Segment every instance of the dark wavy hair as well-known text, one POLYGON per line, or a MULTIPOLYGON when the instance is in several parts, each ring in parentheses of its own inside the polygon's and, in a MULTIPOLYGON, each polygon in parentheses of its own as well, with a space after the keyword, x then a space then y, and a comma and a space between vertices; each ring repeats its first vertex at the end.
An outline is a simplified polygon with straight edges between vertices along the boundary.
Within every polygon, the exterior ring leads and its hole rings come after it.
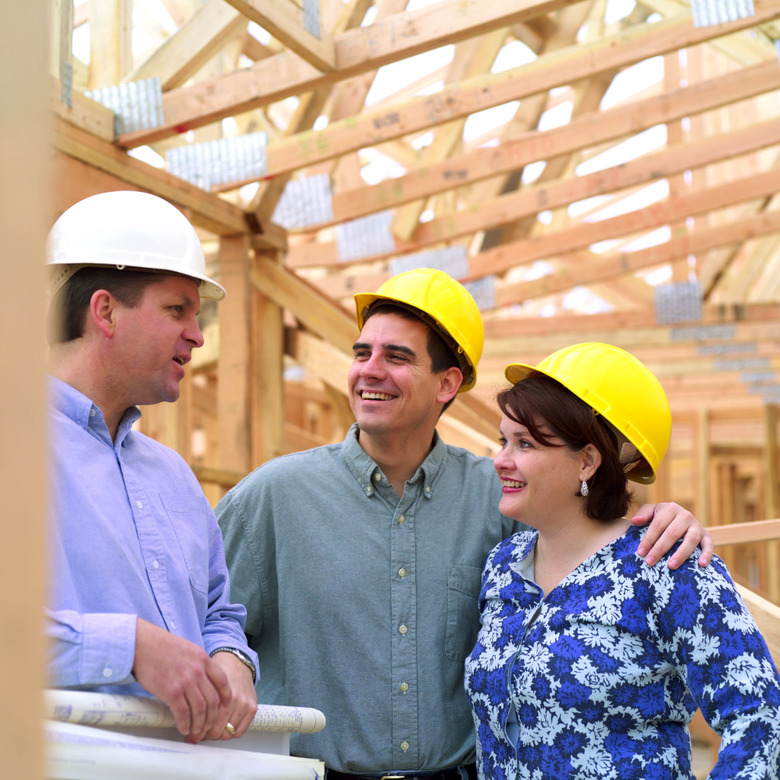
POLYGON ((583 497, 584 509, 589 518, 608 523, 626 515, 633 497, 627 486, 627 478, 619 459, 618 440, 608 422, 591 407, 557 381, 542 373, 534 372, 530 376, 498 394, 497 399, 498 406, 507 417, 526 427, 531 437, 544 446, 564 446, 572 452, 578 452, 590 443, 600 452, 602 461, 597 470, 588 482, 589 492, 587 497, 583 497), (564 444, 552 440, 550 432, 564 444), (540 427, 546 427, 549 432, 544 432, 540 427))

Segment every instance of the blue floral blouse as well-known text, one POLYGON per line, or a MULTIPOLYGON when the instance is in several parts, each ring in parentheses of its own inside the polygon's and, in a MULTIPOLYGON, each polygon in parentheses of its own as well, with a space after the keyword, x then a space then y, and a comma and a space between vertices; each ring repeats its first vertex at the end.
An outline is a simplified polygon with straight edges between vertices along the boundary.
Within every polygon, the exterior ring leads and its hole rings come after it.
POLYGON ((581 564, 544 598, 541 589, 521 573, 525 559, 533 550, 537 532, 520 532, 498 544, 486 559, 480 596, 481 626, 476 646, 466 661, 465 682, 477 731, 477 764, 482 780, 511 778, 603 780, 635 778, 643 780, 693 778, 688 724, 699 706, 711 727, 723 737, 717 763, 710 777, 728 780, 778 778, 780 770, 780 679, 765 643, 720 558, 704 569, 697 565, 698 552, 676 571, 670 571, 663 561, 650 568, 634 553, 645 529, 633 528, 581 564))

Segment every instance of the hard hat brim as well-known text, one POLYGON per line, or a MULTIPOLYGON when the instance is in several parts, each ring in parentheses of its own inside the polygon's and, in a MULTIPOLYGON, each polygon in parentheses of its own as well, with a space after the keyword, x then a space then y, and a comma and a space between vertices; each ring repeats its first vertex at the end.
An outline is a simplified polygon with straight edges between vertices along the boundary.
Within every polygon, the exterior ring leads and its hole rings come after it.
MULTIPOLYGON (((177 274, 171 271, 160 270, 155 268, 147 268, 135 266, 120 266, 123 269, 161 274, 181 275, 191 279, 198 285, 199 298, 204 299, 221 301, 226 295, 225 289, 217 282, 207 277, 195 273, 177 274)), ((47 265, 50 273, 49 286, 49 299, 51 300, 54 296, 76 272, 86 267, 110 267, 121 268, 115 264, 111 263, 86 262, 88 263, 51 263, 47 265)))

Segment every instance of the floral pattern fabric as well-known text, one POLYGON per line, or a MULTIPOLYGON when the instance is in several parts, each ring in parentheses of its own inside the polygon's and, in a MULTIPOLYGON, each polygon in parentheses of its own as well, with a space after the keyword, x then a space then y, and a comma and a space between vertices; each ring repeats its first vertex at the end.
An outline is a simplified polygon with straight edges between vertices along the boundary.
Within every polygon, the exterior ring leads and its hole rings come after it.
POLYGON ((486 560, 480 597, 481 627, 476 645, 466 662, 465 682, 477 731, 477 766, 483 780, 569 778, 609 780, 693 778, 688 724, 699 706, 711 727, 723 737, 717 763, 710 777, 730 780, 778 778, 780 771, 780 678, 765 643, 721 560, 715 557, 707 568, 697 566, 698 552, 676 571, 669 570, 664 560, 649 568, 635 552, 644 529, 633 528, 586 560, 544 597, 541 589, 520 572, 536 541, 536 532, 520 532, 498 544, 486 560))

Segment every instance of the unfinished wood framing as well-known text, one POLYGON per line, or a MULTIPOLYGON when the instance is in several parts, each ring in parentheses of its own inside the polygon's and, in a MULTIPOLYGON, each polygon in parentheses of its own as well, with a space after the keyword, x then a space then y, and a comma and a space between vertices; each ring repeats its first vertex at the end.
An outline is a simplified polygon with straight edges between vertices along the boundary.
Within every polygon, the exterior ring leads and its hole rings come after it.
POLYGON ((195 358, 177 410, 149 410, 144 428, 179 449, 195 467, 211 501, 253 467, 279 454, 341 439, 352 418, 346 396, 346 376, 356 332, 352 294, 375 289, 415 252, 463 251, 462 281, 485 284, 486 341, 477 389, 457 400, 440 424, 446 440, 491 455, 498 416, 492 401, 508 361, 533 362, 577 340, 609 341, 632 351, 657 374, 671 399, 674 438, 654 486, 637 491, 637 500, 678 500, 714 528, 719 548, 738 580, 764 599, 780 605, 777 523, 780 501, 777 406, 780 395, 780 134, 779 0, 754 0, 755 15, 710 27, 694 27, 686 0, 643 0, 622 17, 606 2, 440 0, 424 6, 402 0, 319 0, 320 38, 303 29, 303 9, 294 0, 166 0, 164 22, 130 0, 59 2, 54 5, 50 104, 54 117, 52 218, 78 199, 102 190, 128 188, 155 192, 179 206, 200 231, 213 272, 229 290, 226 300, 204 314, 207 344, 195 358), (241 172, 208 191, 171 174, 164 156, 173 147, 240 137, 263 129, 269 135, 263 175, 241 172), (164 123, 115 136, 113 113, 84 95, 87 88, 160 78, 164 123), (298 222, 279 223, 286 187, 309 182, 323 176, 330 188, 320 193, 329 209, 303 208, 298 222), (359 253, 346 236, 367 218, 384 220, 359 253), (61 89, 64 69, 73 73, 72 91, 61 89), (68 40, 88 39, 91 58, 68 40), (129 54, 131 34, 147 44, 129 54))

